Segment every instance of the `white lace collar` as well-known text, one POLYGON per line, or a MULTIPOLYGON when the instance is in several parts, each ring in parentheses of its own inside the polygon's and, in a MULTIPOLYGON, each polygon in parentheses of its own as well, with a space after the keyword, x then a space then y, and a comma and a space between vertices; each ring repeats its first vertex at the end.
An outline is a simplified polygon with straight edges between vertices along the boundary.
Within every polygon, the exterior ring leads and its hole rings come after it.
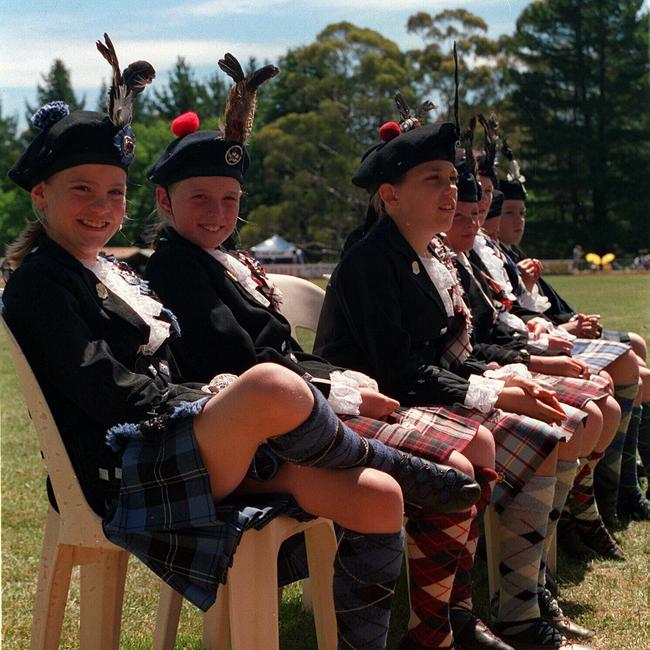
POLYGON ((125 274, 114 261, 103 257, 99 257, 93 261, 82 261, 83 265, 94 274, 105 287, 129 305, 145 322, 149 327, 150 332, 148 341, 140 347, 139 351, 147 355, 151 355, 170 337, 170 323, 158 318, 163 308, 162 304, 150 296, 142 293, 141 288, 146 287, 146 282, 133 273, 125 274), (127 276, 136 280, 131 283, 127 276))
POLYGON ((244 264, 228 253, 220 249, 203 249, 215 259, 228 271, 233 275, 236 280, 249 295, 265 307, 269 307, 271 303, 258 289, 258 286, 252 277, 249 269, 244 264))

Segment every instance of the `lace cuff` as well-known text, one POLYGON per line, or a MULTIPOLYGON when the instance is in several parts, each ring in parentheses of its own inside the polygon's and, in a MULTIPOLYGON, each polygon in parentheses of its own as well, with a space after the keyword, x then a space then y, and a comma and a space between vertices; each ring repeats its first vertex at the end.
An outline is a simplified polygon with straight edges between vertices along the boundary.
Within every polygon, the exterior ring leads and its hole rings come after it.
POLYGON ((516 297, 518 302, 524 309, 540 313, 543 313, 548 310, 551 306, 550 302, 547 297, 541 295, 536 287, 534 287, 532 292, 525 291, 516 297))
POLYGON ((522 319, 511 313, 506 311, 501 311, 498 315, 498 319, 505 324, 511 328, 517 331, 524 332, 528 332, 526 324, 522 319))
POLYGON ((492 379, 506 380, 515 376, 522 377, 526 379, 532 379, 532 375, 526 366, 522 363, 511 363, 513 364, 508 364, 495 370, 487 370, 483 376, 492 379))
POLYGON ((529 338, 527 345, 528 351, 539 352, 545 352, 549 347, 549 339, 547 335, 541 335, 538 339, 533 339, 529 338))
POLYGON ((346 374, 351 371, 333 371, 330 375, 331 385, 327 401, 335 413, 342 415, 359 415, 359 409, 362 403, 362 399, 359 388, 362 387, 354 377, 346 374))
POLYGON ((217 392, 224 389, 235 381, 239 377, 233 374, 227 373, 222 373, 217 375, 210 381, 208 385, 213 388, 217 388, 217 392))
POLYGON ((493 409, 498 398, 505 386, 505 382, 497 379, 492 379, 479 375, 471 375, 469 379, 469 387, 464 400, 464 406, 476 409, 485 414, 490 413, 493 409))

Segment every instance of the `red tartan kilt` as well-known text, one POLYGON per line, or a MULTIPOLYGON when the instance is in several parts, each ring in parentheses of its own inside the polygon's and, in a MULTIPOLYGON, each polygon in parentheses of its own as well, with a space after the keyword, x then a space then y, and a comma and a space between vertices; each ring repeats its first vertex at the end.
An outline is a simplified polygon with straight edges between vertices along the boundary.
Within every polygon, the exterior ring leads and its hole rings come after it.
POLYGON ((461 452, 475 436, 479 426, 471 417, 472 411, 463 407, 413 407, 409 408, 401 407, 394 412, 390 422, 379 421, 361 416, 339 416, 349 427, 362 436, 379 439, 387 445, 436 462, 446 462, 453 450, 461 452))
POLYGON ((556 392, 556 398, 562 403, 581 410, 589 401, 598 400, 609 395, 609 383, 604 379, 596 375, 590 380, 548 375, 537 373, 532 373, 534 380, 549 386, 556 392))
POLYGON ((585 412, 564 404, 568 417, 562 426, 551 426, 529 417, 504 412, 497 409, 487 415, 461 406, 447 407, 423 407, 401 408, 396 411, 398 423, 383 422, 360 416, 340 416, 350 428, 362 436, 381 440, 387 445, 436 462, 446 462, 453 450, 462 452, 475 435, 479 425, 483 425, 494 434, 496 449, 496 469, 500 476, 491 501, 500 506, 518 493, 560 441, 568 440, 586 416, 585 412))

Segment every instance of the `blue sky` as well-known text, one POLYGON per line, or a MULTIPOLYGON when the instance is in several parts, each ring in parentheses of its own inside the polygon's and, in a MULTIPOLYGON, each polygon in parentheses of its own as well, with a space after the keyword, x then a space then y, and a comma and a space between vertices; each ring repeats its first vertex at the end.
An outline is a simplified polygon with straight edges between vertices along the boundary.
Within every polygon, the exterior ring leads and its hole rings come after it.
POLYGON ((405 27, 408 16, 420 10, 435 13, 445 8, 464 7, 484 18, 493 36, 512 31, 517 18, 528 0, 305 0, 301 2, 282 0, 159 0, 85 0, 81 1, 1 0, 0 7, 0 97, 3 115, 23 116, 25 99, 34 105, 36 86, 55 58, 61 58, 70 70, 73 86, 80 93, 86 93, 88 103, 94 109, 102 79, 108 79, 108 66, 95 50, 94 42, 106 31, 111 36, 123 65, 140 58, 150 60, 158 72, 158 83, 167 81, 167 73, 179 55, 183 55, 201 77, 213 73, 217 59, 228 50, 243 60, 254 54, 259 59, 275 60, 289 48, 307 44, 328 24, 344 20, 379 31, 405 49, 419 45, 419 39, 407 33, 405 27))

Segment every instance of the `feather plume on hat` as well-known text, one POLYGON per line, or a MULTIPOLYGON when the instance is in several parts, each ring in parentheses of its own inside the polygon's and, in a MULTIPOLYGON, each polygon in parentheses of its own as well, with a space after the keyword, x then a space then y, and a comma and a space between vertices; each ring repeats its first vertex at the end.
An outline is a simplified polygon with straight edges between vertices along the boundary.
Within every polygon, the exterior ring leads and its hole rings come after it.
POLYGON ((501 149, 501 151, 504 156, 509 162, 509 168, 506 176, 508 181, 514 182, 518 182, 523 185, 526 179, 521 172, 518 161, 514 158, 514 154, 506 138, 504 138, 501 149))
POLYGON ((465 171, 471 174, 475 177, 477 176, 477 165, 473 150, 474 134, 477 121, 476 117, 472 117, 469 122, 468 127, 461 135, 461 143, 464 155, 463 165, 465 171))
POLYGON ((277 75, 279 70, 276 66, 269 64, 245 76, 241 64, 232 54, 226 53, 223 59, 218 61, 219 68, 236 82, 229 90, 225 111, 225 139, 246 144, 252 130, 256 104, 256 91, 262 84, 277 75))
POLYGON ((394 97, 395 104, 400 115, 400 129, 402 133, 406 132, 415 128, 420 128, 422 125, 422 119, 426 113, 438 107, 429 100, 422 102, 415 113, 412 112, 401 92, 397 91, 394 97))
POLYGON ((496 177, 496 163, 499 135, 498 131, 499 125, 495 114, 493 112, 487 120, 482 113, 478 115, 478 120, 484 131, 484 157, 480 164, 481 170, 484 174, 494 180, 496 177))
POLYGON ((115 49, 108 34, 104 33, 105 44, 100 41, 96 42, 97 49, 112 67, 113 75, 113 80, 108 94, 107 107, 109 117, 115 126, 124 126, 130 124, 132 117, 133 101, 155 77, 155 70, 151 64, 143 60, 139 60, 131 64, 121 72, 115 49))

